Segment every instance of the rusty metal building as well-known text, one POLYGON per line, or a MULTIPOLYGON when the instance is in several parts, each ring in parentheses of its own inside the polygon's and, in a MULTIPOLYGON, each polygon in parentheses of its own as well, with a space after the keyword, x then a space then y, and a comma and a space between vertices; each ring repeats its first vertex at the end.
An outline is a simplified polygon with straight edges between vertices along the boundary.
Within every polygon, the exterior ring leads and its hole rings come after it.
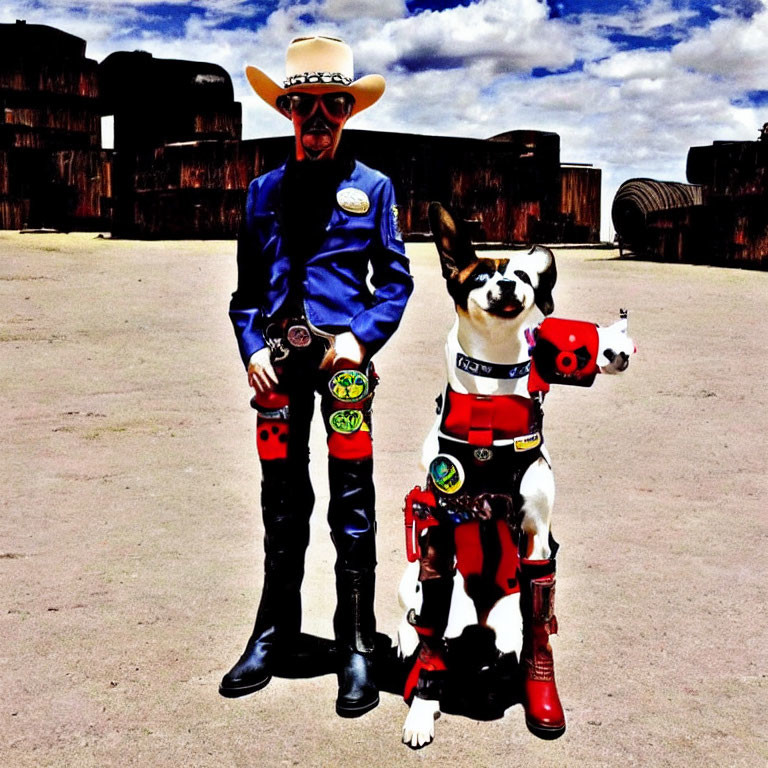
POLYGON ((51 227, 64 230, 102 228, 109 220, 110 174, 111 167, 109 153, 102 151, 98 86, 98 63, 85 57, 86 41, 53 28, 18 21, 14 24, 0 24, 0 228, 11 229, 51 227))
MULTIPOLYGON (((407 238, 428 233, 427 209, 431 200, 442 200, 473 224, 476 240, 492 242, 599 242, 600 201, 600 170, 585 166, 560 168, 558 135, 526 131, 512 132, 492 141, 345 129, 342 141, 358 159, 392 177, 401 207, 401 224, 407 238)), ((131 204, 125 206, 116 198, 116 210, 133 211, 133 220, 127 218, 117 234, 136 237, 231 237, 237 232, 244 191, 252 178, 281 164, 293 149, 293 136, 268 139, 176 142, 133 152, 133 176, 125 185, 131 204)))
POLYGON ((234 100, 231 78, 222 67, 209 63, 155 58, 146 51, 112 53, 99 65, 99 76, 103 112, 114 116, 114 199, 113 234, 124 237, 229 237, 236 230, 238 213, 231 222, 224 212, 229 202, 235 211, 239 211, 247 181, 234 177, 229 145, 241 137, 241 105, 234 100), (185 162, 173 162, 179 154, 187 158, 185 162), (178 148, 177 152, 165 152, 166 147, 178 148))
POLYGON ((657 181, 649 179, 630 179, 617 190, 612 206, 612 217, 621 248, 645 257, 668 261, 768 269, 768 133, 765 127, 758 141, 716 142, 709 146, 689 148, 686 173, 690 184, 657 181))
MULTIPOLYGON (((113 53, 99 64, 85 57, 85 41, 53 28, 19 22, 0 27, 0 228, 43 227, 62 229, 109 228, 116 236, 146 238, 233 238, 238 230, 245 190, 253 177, 280 165, 292 150, 293 137, 241 140, 241 105, 235 101, 231 79, 225 70, 212 63, 159 59, 144 51, 113 53), (101 150, 100 117, 114 115, 114 151, 101 150)), ((402 209, 402 227, 407 237, 428 233, 427 208, 431 200, 442 200, 473 224, 477 240, 502 243, 547 242, 598 242, 600 214, 600 170, 587 166, 561 166, 559 135, 540 131, 512 131, 484 140, 379 132, 345 130, 343 141, 360 160, 392 177, 402 209)))

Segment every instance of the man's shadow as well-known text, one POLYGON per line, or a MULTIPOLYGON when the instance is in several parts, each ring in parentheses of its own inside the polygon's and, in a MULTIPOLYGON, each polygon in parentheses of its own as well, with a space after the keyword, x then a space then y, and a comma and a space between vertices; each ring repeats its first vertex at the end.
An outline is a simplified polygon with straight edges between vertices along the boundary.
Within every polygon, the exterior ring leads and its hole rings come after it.
MULTIPOLYGON (((500 655, 495 645, 495 634, 488 628, 473 625, 465 628, 459 637, 448 640, 446 658, 448 668, 440 708, 442 712, 484 721, 502 718, 508 708, 521 702, 521 687, 517 655, 513 653, 500 655)), ((336 646, 333 640, 302 632, 292 652, 274 671, 275 676, 286 678, 306 678, 335 673, 338 667, 336 646)), ((400 657, 396 646, 387 635, 377 632, 374 653, 374 668, 378 690, 402 697, 406 679, 413 665, 414 656, 404 659, 400 657)))

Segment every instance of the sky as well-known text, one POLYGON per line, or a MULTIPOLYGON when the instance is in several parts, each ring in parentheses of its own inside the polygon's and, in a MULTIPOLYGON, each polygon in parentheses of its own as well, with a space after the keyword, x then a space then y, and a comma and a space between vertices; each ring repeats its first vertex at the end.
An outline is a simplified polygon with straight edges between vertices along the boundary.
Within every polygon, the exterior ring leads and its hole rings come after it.
POLYGON ((356 77, 376 72, 385 76, 388 88, 381 101, 349 122, 351 128, 482 138, 515 129, 554 131, 561 136, 561 162, 590 163, 603 170, 603 238, 614 236, 608 215, 615 191, 624 180, 640 176, 684 182, 687 148, 723 140, 754 140, 768 117, 768 0, 722 0, 714 3, 695 0, 285 0, 77 0, 0 0, 0 24, 20 19, 57 27, 87 40, 87 56, 100 61, 113 51, 147 50, 158 58, 178 58, 218 63, 232 75, 236 99, 243 103, 243 138, 286 135, 291 125, 254 95, 243 74, 247 63, 261 68, 279 83, 283 80, 285 48, 294 36, 325 33, 343 38, 354 47, 356 77))

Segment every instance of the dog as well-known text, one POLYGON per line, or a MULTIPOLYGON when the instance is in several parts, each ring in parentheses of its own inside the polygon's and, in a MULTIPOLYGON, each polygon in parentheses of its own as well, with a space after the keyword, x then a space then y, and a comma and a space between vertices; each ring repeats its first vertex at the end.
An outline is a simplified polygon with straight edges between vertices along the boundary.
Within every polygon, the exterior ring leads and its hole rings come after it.
POLYGON ((447 380, 434 425, 424 444, 422 463, 428 472, 426 488, 415 488, 406 499, 406 524, 409 564, 400 583, 399 598, 406 613, 397 631, 400 657, 414 660, 403 694, 411 706, 402 730, 402 742, 417 749, 431 742, 450 663, 444 638, 455 638, 473 623, 493 632, 497 659, 520 658, 523 703, 529 730, 544 738, 557 738, 565 731, 565 719, 555 684, 550 635, 557 632, 554 604, 556 543, 550 531, 555 489, 551 460, 541 435, 542 401, 550 383, 590 384, 597 372, 618 373, 626 369, 635 346, 627 334, 626 317, 609 327, 550 318, 554 310, 553 291, 558 276, 553 251, 538 245, 525 252, 477 255, 464 226, 442 205, 432 202, 428 213, 447 289, 456 307, 456 320, 445 342, 447 380))

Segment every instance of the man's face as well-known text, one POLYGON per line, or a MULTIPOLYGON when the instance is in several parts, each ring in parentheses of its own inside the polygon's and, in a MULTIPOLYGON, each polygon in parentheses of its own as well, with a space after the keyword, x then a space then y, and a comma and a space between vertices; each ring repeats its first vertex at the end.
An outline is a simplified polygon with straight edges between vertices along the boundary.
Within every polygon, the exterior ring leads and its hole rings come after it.
POLYGON ((282 97, 278 104, 283 113, 292 120, 296 139, 296 159, 300 161, 307 160, 326 160, 334 157, 341 137, 342 129, 350 114, 354 102, 353 97, 346 93, 336 92, 320 94, 297 92, 282 97))

